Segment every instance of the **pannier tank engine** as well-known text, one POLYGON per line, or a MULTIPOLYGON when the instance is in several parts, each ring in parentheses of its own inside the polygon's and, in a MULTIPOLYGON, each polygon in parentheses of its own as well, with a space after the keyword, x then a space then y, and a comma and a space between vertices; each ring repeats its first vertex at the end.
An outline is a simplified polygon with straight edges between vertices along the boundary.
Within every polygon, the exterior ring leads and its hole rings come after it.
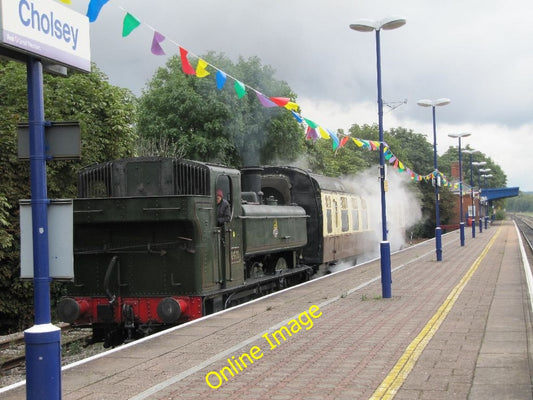
POLYGON ((60 300, 57 310, 59 319, 77 326, 90 326, 93 330, 93 341, 104 341, 104 346, 112 346, 147 335, 161 329, 206 315, 294 284, 308 280, 314 269, 302 262, 308 239, 307 229, 309 216, 304 208, 286 200, 281 204, 272 196, 263 200, 262 183, 263 168, 249 168, 241 175, 240 171, 217 165, 172 158, 137 158, 112 161, 87 167, 79 174, 79 195, 74 201, 74 279, 67 287, 68 296, 60 300), (216 195, 221 189, 231 209, 231 220, 218 227, 216 195))

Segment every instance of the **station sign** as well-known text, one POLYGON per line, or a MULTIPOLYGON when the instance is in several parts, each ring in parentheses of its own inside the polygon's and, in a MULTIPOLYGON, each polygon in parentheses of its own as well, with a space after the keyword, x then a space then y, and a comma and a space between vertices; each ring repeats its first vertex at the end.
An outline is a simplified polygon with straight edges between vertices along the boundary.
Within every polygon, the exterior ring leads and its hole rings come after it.
POLYGON ((21 53, 83 71, 89 72, 91 68, 90 55, 90 42, 89 21, 87 17, 52 0, 0 0, 0 55, 8 56, 13 53, 21 53))

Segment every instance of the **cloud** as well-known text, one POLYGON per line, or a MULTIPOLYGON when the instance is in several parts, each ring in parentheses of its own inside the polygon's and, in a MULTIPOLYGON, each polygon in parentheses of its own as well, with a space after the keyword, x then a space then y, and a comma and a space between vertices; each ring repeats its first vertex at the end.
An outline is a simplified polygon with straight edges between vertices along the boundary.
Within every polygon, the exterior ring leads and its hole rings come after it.
MULTIPOLYGON (((376 50, 374 33, 361 33, 349 29, 349 24, 360 18, 380 19, 389 16, 400 16, 407 19, 407 24, 397 30, 381 32, 382 78, 384 102, 396 102, 408 98, 408 103, 385 115, 385 129, 400 126, 422 133, 431 133, 431 112, 415 105, 418 99, 448 97, 453 103, 438 110, 439 153, 447 149, 447 134, 466 130, 472 133, 470 145, 484 152, 503 168, 510 181, 524 189, 533 190, 533 186, 522 171, 529 161, 529 147, 513 146, 510 142, 531 146, 533 91, 533 47, 529 44, 533 34, 533 26, 530 22, 533 6, 529 0, 519 0, 509 3, 493 0, 430 2, 422 0, 335 0, 328 2, 313 0, 254 2, 239 0, 228 2, 205 0, 201 3, 160 0, 153 2, 131 0, 120 6, 112 1, 104 6, 97 21, 91 24, 92 59, 110 78, 111 83, 129 88, 139 95, 158 67, 164 65, 166 58, 151 56, 150 47, 154 28, 168 39, 162 44, 168 56, 178 53, 177 43, 198 56, 211 50, 223 53, 232 58, 256 56, 276 70, 276 78, 287 82, 299 97, 298 101, 309 117, 330 128, 377 122, 376 97, 376 50), (144 23, 126 39, 121 37, 122 22, 125 12, 122 6, 144 23)), ((70 6, 85 14, 88 2, 76 2, 70 6)))

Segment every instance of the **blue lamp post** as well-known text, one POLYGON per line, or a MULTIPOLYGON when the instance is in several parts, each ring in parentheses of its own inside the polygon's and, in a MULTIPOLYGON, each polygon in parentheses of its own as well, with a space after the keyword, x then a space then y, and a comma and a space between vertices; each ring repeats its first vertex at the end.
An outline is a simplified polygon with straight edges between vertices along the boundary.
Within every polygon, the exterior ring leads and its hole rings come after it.
MULTIPOLYGON (((489 211, 489 205, 487 200, 485 200, 485 216, 484 220, 485 224, 485 229, 488 229, 489 211)), ((484 179, 484 183, 483 187, 485 188, 487 187, 486 182, 486 178, 490 178, 494 176, 491 174, 485 174, 483 175, 482 175, 484 179)))
POLYGON ((462 133, 458 134, 449 134, 448 136, 452 138, 458 138, 459 165, 459 179, 460 201, 460 245, 463 246, 465 245, 465 236, 463 214, 463 186, 462 163, 462 157, 461 138, 467 137, 471 135, 470 133, 462 133))
POLYGON ((350 24, 350 28, 356 31, 363 32, 370 32, 375 31, 376 43, 377 71, 377 89, 378 117, 380 152, 379 164, 380 174, 381 208, 382 214, 382 242, 380 243, 381 265, 382 298, 391 298, 391 272, 390 243, 387 237, 386 202, 385 191, 386 193, 386 186, 384 150, 383 123, 383 107, 381 79, 380 30, 388 30, 397 29, 405 24, 407 20, 400 18, 388 18, 380 21, 364 20, 357 20, 354 24, 350 24))
MULTIPOLYGON (((472 165, 478 167, 478 191, 480 191, 480 179, 479 174, 480 176, 479 167, 486 165, 486 161, 481 161, 479 162, 472 162, 472 165)), ((480 214, 480 210, 479 211, 478 209, 477 214, 480 214)), ((480 231, 481 233, 482 229, 480 226, 480 231)), ((479 220, 480 222, 481 224, 481 220, 479 220)), ((475 224, 475 222, 472 223, 475 224)), ((478 203, 479 205, 479 200, 478 203)))
MULTIPOLYGON (((435 173, 438 173, 437 151, 436 130, 436 123, 435 110, 436 106, 443 106, 450 103, 450 99, 445 98, 441 98, 436 100, 432 100, 424 99, 417 102, 418 105, 424 107, 432 107, 433 133, 434 155, 434 165, 435 173)), ((436 257, 437 261, 442 261, 442 245, 440 221, 439 200, 439 196, 440 176, 437 174, 435 185, 436 218, 435 238, 436 240, 436 257)))
MULTIPOLYGON (((467 150, 463 150, 463 152, 470 154, 470 176, 471 198, 471 208, 473 214, 474 212, 474 192, 473 171, 473 154, 478 152, 477 150, 469 149, 465 149, 467 150)), ((475 238, 475 215, 474 213, 471 217, 472 231, 472 238, 475 238)))
MULTIPOLYGON (((483 230, 483 220, 484 216, 482 214, 482 192, 481 177, 492 169, 488 168, 481 168, 479 169, 478 170, 478 176, 479 198, 478 202, 479 206, 479 232, 481 233, 483 230)), ((486 161, 479 164, 482 165, 486 165, 486 161)))

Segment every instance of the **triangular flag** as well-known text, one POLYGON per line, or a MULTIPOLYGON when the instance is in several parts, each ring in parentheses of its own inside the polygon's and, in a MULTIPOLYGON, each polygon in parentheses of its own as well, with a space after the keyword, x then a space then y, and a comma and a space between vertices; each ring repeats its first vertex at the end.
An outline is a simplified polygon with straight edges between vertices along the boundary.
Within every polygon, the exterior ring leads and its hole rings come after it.
POLYGON ((99 13, 101 9, 108 1, 109 0, 90 0, 88 7, 88 9, 86 15, 89 19, 89 22, 95 22, 98 17, 99 13))
POLYGON ((328 133, 333 141, 332 147, 333 145, 333 150, 337 149, 339 145, 339 140, 335 132, 332 131, 328 129, 328 133))
POLYGON ((330 139, 330 136, 328 132, 321 127, 319 125, 318 130, 322 138, 326 139, 330 139))
POLYGON ((216 76, 217 89, 221 90, 223 88, 227 78, 226 74, 222 71, 218 70, 217 69, 216 76))
POLYGON ((236 92, 239 99, 243 97, 246 93, 246 90, 245 85, 241 82, 236 80, 234 86, 236 92))
POLYGON ((304 120, 308 125, 309 126, 314 129, 318 128, 318 124, 317 124, 313 121, 306 118, 304 118, 304 120))
POLYGON ((152 42, 151 51, 154 55, 165 55, 165 53, 160 44, 162 42, 166 39, 165 38, 164 36, 158 32, 154 31, 154 34, 152 42))
POLYGON ((290 101, 285 104, 284 107, 289 110, 294 111, 298 110, 299 106, 297 103, 291 102, 290 101))
POLYGON ((187 58, 188 51, 180 46, 179 47, 180 54, 182 65, 182 69, 185 74, 192 75, 196 75, 196 71, 194 69, 190 64, 187 58))
POLYGON ((208 63, 202 59, 199 59, 198 62, 196 69, 196 76, 200 78, 202 78, 207 76, 210 74, 206 69, 206 68, 208 65, 208 63))
POLYGON ((364 146, 363 142, 356 138, 352 138, 353 142, 359 147, 363 147, 364 146))
POLYGON ((313 128, 310 126, 308 126, 306 135, 306 139, 315 141, 317 140, 319 136, 315 128, 313 128))
POLYGON ((341 147, 345 146, 346 142, 347 143, 349 139, 350 138, 346 136, 344 137, 340 140, 340 144, 339 147, 341 147))
POLYGON ((303 121, 302 117, 297 113, 296 112, 291 110, 291 112, 295 119, 300 123, 304 122, 303 121))
POLYGON ((267 108, 276 107, 276 104, 271 101, 271 100, 261 93, 257 91, 255 91, 257 97, 262 106, 267 108))
POLYGON ((276 104, 281 107, 284 107, 290 100, 289 98, 283 97, 270 97, 270 100, 274 102, 276 104))
POLYGON ((140 21, 134 16, 128 12, 125 16, 124 18, 123 25, 122 37, 126 37, 127 36, 135 29, 140 25, 140 21))

